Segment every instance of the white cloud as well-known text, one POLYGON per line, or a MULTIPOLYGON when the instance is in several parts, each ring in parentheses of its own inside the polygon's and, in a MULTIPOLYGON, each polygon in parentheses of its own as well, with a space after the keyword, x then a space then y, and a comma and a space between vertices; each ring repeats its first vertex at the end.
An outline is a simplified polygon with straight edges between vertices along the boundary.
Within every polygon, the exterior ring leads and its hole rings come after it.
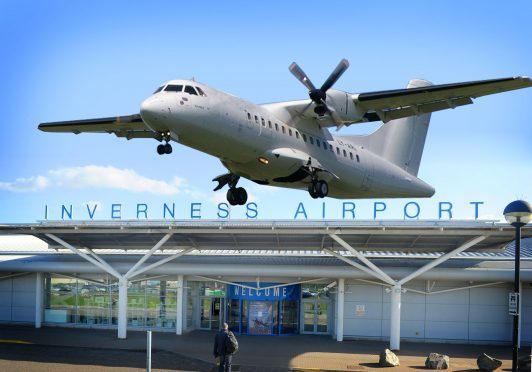
POLYGON ((121 169, 110 166, 106 166, 88 165, 90 166, 61 168, 48 171, 47 176, 40 175, 33 177, 16 179, 14 182, 0 182, 0 190, 4 190, 16 192, 28 192, 37 191, 52 187, 72 189, 89 188, 104 188, 115 189, 139 193, 149 193, 163 195, 172 195, 183 193, 193 196, 202 196, 194 188, 188 185, 184 179, 174 176, 170 182, 147 178, 130 169, 121 169))
POLYGON ((37 176, 35 177, 23 178, 19 178, 12 182, 0 182, 0 190, 5 190, 15 192, 25 192, 36 191, 44 189, 49 186, 49 181, 47 177, 41 176, 37 176))

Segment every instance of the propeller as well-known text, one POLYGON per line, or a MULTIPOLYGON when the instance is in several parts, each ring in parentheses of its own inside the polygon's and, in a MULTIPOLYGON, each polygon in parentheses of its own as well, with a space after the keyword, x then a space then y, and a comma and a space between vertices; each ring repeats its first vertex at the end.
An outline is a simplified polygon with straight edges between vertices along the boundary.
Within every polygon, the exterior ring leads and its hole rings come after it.
POLYGON ((310 91, 308 93, 310 98, 316 105, 314 111, 317 115, 322 116, 326 113, 329 114, 337 126, 341 126, 342 123, 340 118, 333 108, 329 107, 326 102, 327 97, 326 93, 336 82, 349 66, 347 59, 342 59, 335 69, 330 75, 320 88, 316 88, 314 85, 302 69, 294 61, 289 67, 290 72, 310 91))

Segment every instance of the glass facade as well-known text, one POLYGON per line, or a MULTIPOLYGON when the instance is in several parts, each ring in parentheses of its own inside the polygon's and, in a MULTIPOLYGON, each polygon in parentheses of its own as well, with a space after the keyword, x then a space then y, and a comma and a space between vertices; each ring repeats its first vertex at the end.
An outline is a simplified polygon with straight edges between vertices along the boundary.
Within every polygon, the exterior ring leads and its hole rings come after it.
MULTIPOLYGON (((54 275, 45 277, 44 304, 44 321, 51 323, 66 323, 97 326, 116 325, 118 313, 118 287, 117 282, 107 277, 102 279, 91 280, 76 278, 68 278, 54 275)), ((128 326, 132 327, 155 328, 175 328, 176 324, 177 296, 177 281, 157 280, 131 282, 128 288, 128 326)))
MULTIPOLYGON (((184 295, 184 330, 199 329, 218 330, 223 322, 227 322, 232 331, 240 334, 263 335, 276 335, 304 333, 329 333, 332 307, 323 285, 281 285, 274 283, 262 283, 264 289, 256 290, 248 284, 236 285, 227 285, 215 282, 186 281, 184 295)), ((115 278, 108 276, 96 276, 88 278, 74 278, 51 274, 44 278, 44 322, 77 325, 112 327, 117 326, 118 312, 118 284, 115 278)), ((127 305, 127 328, 175 329, 177 316, 177 280, 144 280, 129 283, 127 305)))

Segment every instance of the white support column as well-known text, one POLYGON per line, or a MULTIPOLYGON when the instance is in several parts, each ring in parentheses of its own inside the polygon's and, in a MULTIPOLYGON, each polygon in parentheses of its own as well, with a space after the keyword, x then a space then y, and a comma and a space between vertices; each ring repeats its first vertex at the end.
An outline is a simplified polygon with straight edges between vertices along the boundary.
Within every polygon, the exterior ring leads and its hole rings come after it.
POLYGON ((177 302, 176 314, 176 335, 182 335, 183 329, 183 310, 184 308, 183 303, 184 303, 183 299, 184 279, 184 275, 178 275, 177 286, 177 297, 176 304, 177 302))
POLYGON ((345 287, 344 278, 338 279, 337 298, 337 313, 336 336, 336 341, 343 341, 344 325, 344 296, 345 292, 344 285, 345 287))
POLYGON ((43 286, 42 273, 37 272, 39 273, 36 273, 36 280, 35 303, 35 328, 41 328, 43 311, 43 286))
POLYGON ((390 324, 390 350, 400 350, 400 333, 401 311, 401 296, 402 290, 401 285, 397 284, 391 288, 391 301, 390 324))
POLYGON ((118 299, 118 339, 125 339, 127 336, 127 303, 128 281, 124 278, 120 278, 118 284, 119 284, 118 299))

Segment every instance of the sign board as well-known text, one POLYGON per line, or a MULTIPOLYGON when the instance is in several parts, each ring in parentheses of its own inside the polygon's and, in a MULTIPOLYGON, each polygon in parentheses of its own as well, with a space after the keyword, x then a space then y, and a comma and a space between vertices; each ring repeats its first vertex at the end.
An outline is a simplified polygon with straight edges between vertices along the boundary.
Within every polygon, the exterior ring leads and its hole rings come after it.
POLYGON ((364 316, 365 314, 365 305, 356 305, 355 312, 356 310, 356 316, 364 316))
POLYGON ((509 315, 515 316, 519 315, 519 293, 511 292, 513 293, 509 293, 509 315))

